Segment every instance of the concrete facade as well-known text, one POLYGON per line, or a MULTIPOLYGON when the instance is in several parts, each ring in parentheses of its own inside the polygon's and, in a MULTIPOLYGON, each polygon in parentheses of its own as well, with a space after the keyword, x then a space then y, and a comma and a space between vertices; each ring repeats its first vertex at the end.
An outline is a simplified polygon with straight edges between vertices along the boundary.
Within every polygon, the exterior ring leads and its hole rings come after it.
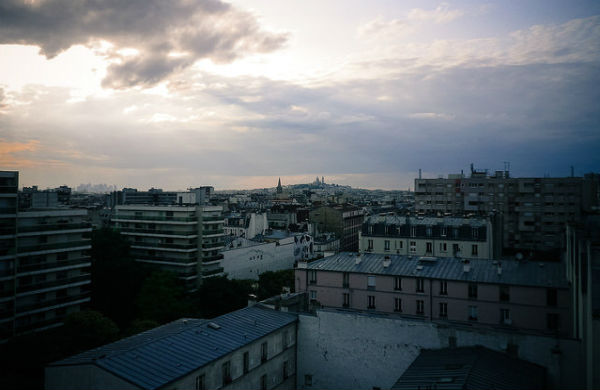
POLYGON ((224 234, 237 237, 243 237, 248 239, 252 239, 259 235, 264 235, 268 228, 267 213, 251 213, 241 214, 225 216, 224 234))
POLYGON ((314 225, 315 232, 333 232, 340 240, 340 250, 345 251, 358 251, 359 245, 359 234, 364 218, 364 213, 362 209, 349 205, 342 206, 322 206, 310 211, 309 216, 310 223, 314 225))
POLYGON ((62 325, 64 318, 70 313, 78 311, 90 302, 91 264, 89 253, 91 247, 89 237, 91 230, 86 210, 68 209, 31 210, 17 213, 15 207, 15 212, 9 219, 7 213, 0 216, 4 222, 0 236, 0 242, 6 246, 0 254, 0 341, 16 335, 42 330, 62 325))
POLYGON ((520 358, 546 367, 548 375, 547 382, 550 388, 581 388, 583 384, 581 373, 580 342, 576 340, 500 330, 487 330, 405 318, 393 315, 379 315, 350 310, 325 309, 316 311, 316 315, 300 314, 298 326, 298 389, 355 389, 390 388, 415 359, 423 348, 432 349, 480 345, 501 352, 509 351, 520 358))
POLYGON ((591 185, 594 178, 571 177, 555 178, 513 178, 508 176, 508 172, 501 171, 492 176, 476 171, 469 178, 462 175, 451 175, 447 178, 435 179, 415 179, 415 211, 422 213, 446 213, 456 215, 464 215, 468 214, 485 215, 494 211, 503 215, 503 233, 502 242, 505 249, 531 250, 554 253, 564 247, 565 223, 578 221, 584 212, 598 207, 598 185, 591 185))
POLYGON ((125 205, 116 207, 110 223, 116 228, 120 230, 122 235, 130 241, 132 255, 138 261, 154 265, 168 271, 176 272, 180 278, 184 280, 188 289, 193 289, 199 286, 203 277, 208 277, 222 274, 222 268, 219 261, 224 257, 219 251, 224 248, 223 237, 223 227, 222 206, 161 206, 125 205))

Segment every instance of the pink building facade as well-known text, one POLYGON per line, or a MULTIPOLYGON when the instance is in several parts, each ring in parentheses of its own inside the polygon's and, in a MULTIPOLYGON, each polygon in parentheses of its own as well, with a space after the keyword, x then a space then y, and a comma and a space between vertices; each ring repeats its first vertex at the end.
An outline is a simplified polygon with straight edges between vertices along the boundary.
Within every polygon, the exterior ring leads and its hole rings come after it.
POLYGON ((446 321, 476 326, 481 325, 568 336, 572 333, 570 309, 570 294, 561 263, 549 263, 543 264, 513 261, 473 260, 467 261, 451 258, 389 256, 370 254, 342 253, 309 263, 300 263, 295 272, 296 291, 305 291, 313 305, 389 313, 435 321, 446 321))

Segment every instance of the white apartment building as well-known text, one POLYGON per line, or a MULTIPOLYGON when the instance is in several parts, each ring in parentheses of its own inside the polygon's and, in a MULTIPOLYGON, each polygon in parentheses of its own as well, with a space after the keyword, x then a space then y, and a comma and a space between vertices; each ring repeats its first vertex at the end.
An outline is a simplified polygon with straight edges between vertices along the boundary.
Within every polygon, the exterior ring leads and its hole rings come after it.
POLYGON ((223 256, 220 252, 223 247, 223 219, 221 206, 158 206, 136 205, 124 205, 115 207, 115 213, 111 220, 112 225, 119 230, 131 242, 131 251, 135 260, 157 266, 164 270, 175 272, 185 282, 188 289, 195 289, 200 285, 202 278, 219 274, 223 271, 219 264, 223 256))

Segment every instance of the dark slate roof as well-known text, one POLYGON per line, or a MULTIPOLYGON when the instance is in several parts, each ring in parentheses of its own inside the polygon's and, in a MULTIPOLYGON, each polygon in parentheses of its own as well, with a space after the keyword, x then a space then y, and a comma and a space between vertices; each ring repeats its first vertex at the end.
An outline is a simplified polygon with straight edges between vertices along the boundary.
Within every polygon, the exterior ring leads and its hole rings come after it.
POLYGON ((481 389, 540 389, 545 388, 545 368, 521 359, 513 358, 506 354, 478 346, 473 347, 450 348, 435 350, 423 350, 404 373, 392 387, 393 390, 436 389, 440 390, 481 389))
POLYGON ((373 224, 382 223, 388 225, 404 225, 408 224, 413 225, 420 225, 433 226, 435 225, 459 227, 463 225, 468 225, 474 227, 486 226, 487 222, 486 218, 470 218, 448 217, 410 217, 394 215, 374 215, 369 217, 364 222, 368 224, 373 224))
POLYGON ((139 334, 50 364, 54 366, 94 364, 144 389, 155 389, 180 378, 195 370, 283 327, 298 320, 296 315, 273 310, 256 305, 229 313, 211 320, 182 319, 139 334), (210 323, 218 324, 221 329, 214 329, 209 326, 210 323))
POLYGON ((307 268, 316 270, 415 277, 486 283, 530 286, 567 288, 568 284, 565 275, 564 264, 552 262, 541 263, 526 261, 519 261, 510 259, 498 261, 486 259, 469 259, 470 272, 464 272, 462 259, 376 254, 364 253, 359 256, 360 263, 356 264, 357 254, 353 252, 341 252, 341 253, 308 263, 307 268), (384 267, 384 260, 388 256, 390 260, 389 267, 384 267), (498 275, 498 267, 501 263, 502 273, 498 275))

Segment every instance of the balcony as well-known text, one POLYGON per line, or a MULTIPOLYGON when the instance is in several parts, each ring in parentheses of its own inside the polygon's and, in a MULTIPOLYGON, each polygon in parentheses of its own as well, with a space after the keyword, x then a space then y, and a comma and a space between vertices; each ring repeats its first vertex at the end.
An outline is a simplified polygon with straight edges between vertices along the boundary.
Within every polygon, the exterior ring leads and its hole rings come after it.
POLYGON ((91 282, 91 274, 84 274, 84 275, 45 282, 34 283, 17 287, 17 294, 33 291, 46 289, 54 287, 61 287, 80 282, 91 282))
POLYGON ((179 263, 192 264, 197 262, 197 256, 189 257, 184 256, 180 257, 161 256, 139 255, 135 255, 134 258, 138 261, 153 261, 168 262, 179 263))
POLYGON ((208 237, 219 236, 224 234, 224 230, 222 229, 218 229, 214 230, 203 230, 202 232, 202 236, 204 237, 208 237))
POLYGON ((23 306, 17 306, 16 313, 21 314, 34 310, 43 308, 47 310, 50 310, 56 307, 66 306, 70 303, 71 304, 76 304, 85 302, 90 300, 90 292, 81 292, 83 293, 75 294, 70 296, 64 297, 59 298, 36 303, 23 306))
POLYGON ((192 229, 187 231, 165 230, 147 229, 136 228, 119 227, 121 233, 127 235, 134 235, 138 234, 140 235, 163 236, 178 236, 182 237, 191 238, 197 237, 197 233, 196 229, 192 229))
POLYGON ((18 233, 39 232, 43 232, 61 230, 89 229, 91 232, 91 225, 87 223, 68 223, 64 224, 41 224, 30 226, 18 226, 18 233))
POLYGON ((202 262, 205 263, 221 260, 225 257, 224 256, 223 254, 216 254, 218 255, 202 257, 202 262))
POLYGON ((124 215, 116 215, 111 219, 114 221, 158 221, 181 222, 196 222, 198 221, 197 217, 189 217, 155 216, 146 216, 124 215))
POLYGON ((23 276, 23 274, 29 273, 41 270, 48 270, 48 272, 55 271, 64 268, 75 268, 87 266, 91 266, 91 262, 90 258, 84 257, 86 258, 79 258, 74 260, 66 261, 46 262, 42 263, 32 264, 19 265, 18 270, 18 276, 23 276))
POLYGON ((219 267, 211 270, 202 271, 202 275, 203 277, 212 276, 222 273, 224 269, 223 267, 219 267))
POLYGON ((218 222, 223 222, 224 224, 224 217, 220 216, 204 216, 202 217, 202 221, 203 223, 218 222))
POLYGON ((7 214, 16 214, 17 212, 15 207, 11 207, 13 208, 0 208, 0 214, 6 215, 7 214))
POLYGON ((19 255, 31 252, 44 251, 58 249, 66 249, 71 248, 82 247, 82 249, 91 249, 91 241, 88 239, 82 239, 84 240, 71 241, 67 242, 51 243, 39 244, 35 245, 23 246, 19 247, 19 255))
POLYGON ((212 243, 202 244, 202 248, 205 249, 216 248, 220 247, 224 247, 224 243, 222 242, 215 242, 217 243, 212 243))

